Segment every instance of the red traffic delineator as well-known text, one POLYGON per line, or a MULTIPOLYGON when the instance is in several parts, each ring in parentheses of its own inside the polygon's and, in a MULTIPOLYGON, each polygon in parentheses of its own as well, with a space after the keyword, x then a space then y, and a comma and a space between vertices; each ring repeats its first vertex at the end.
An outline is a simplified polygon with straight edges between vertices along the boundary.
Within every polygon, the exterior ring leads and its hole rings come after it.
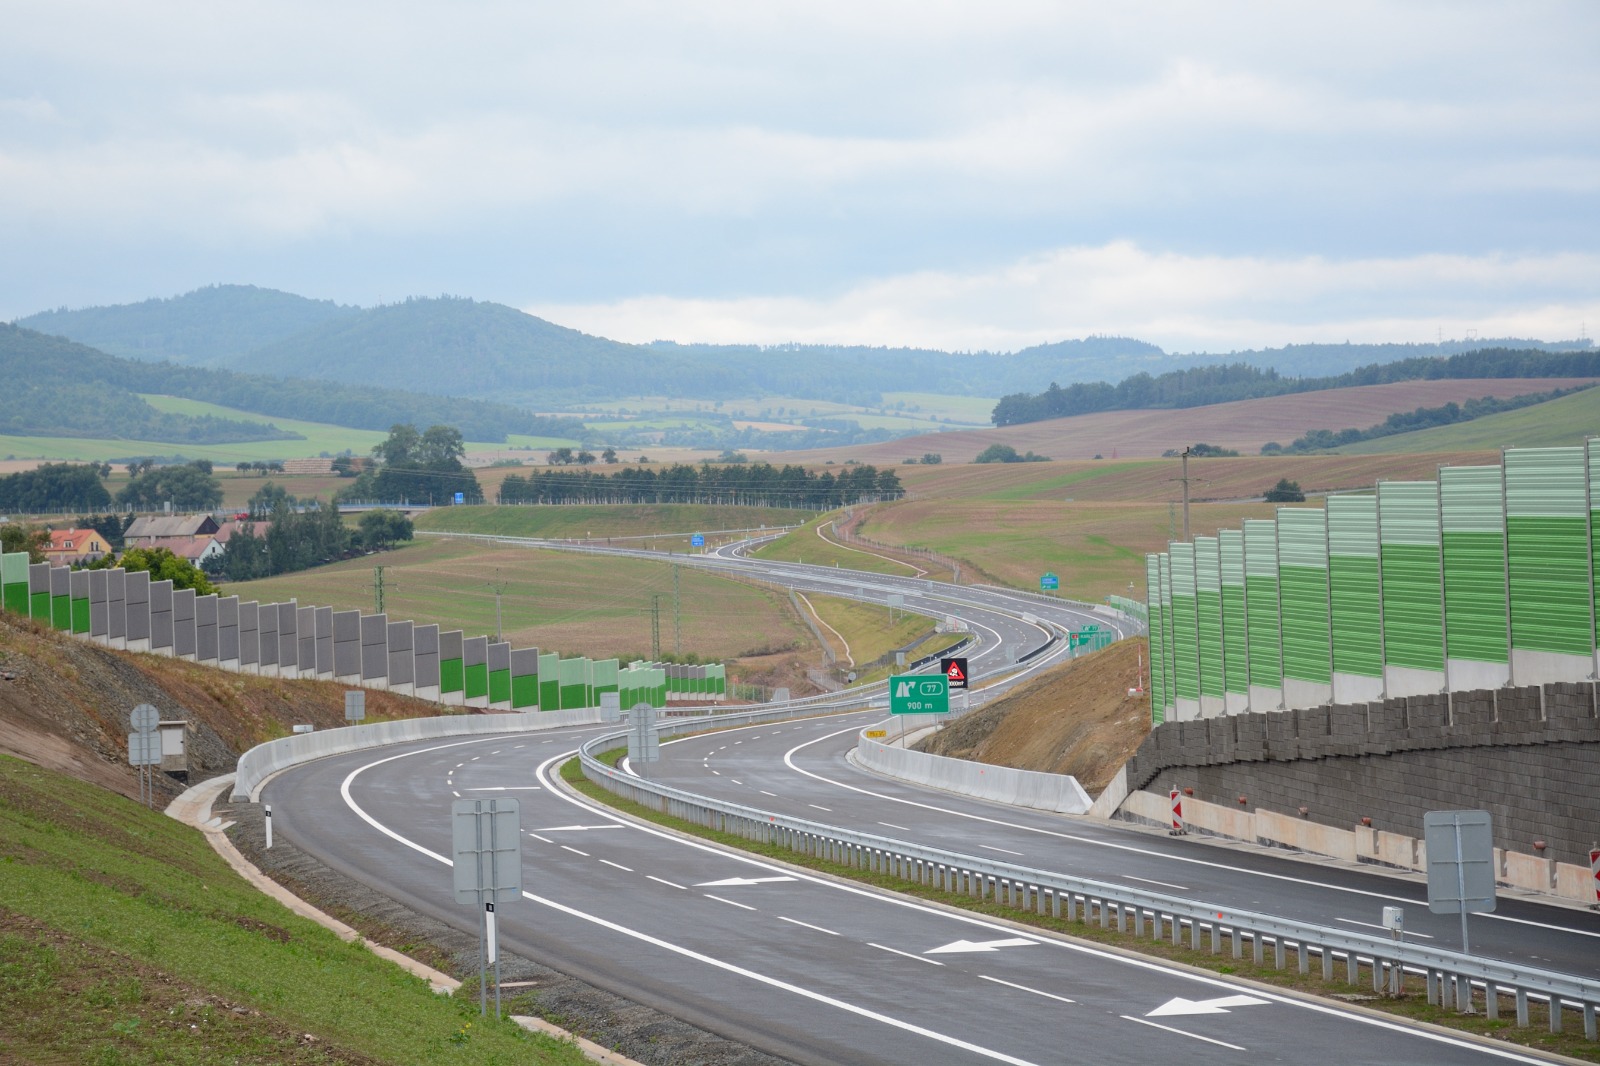
POLYGON ((1600 910, 1600 847, 1596 847, 1589 852, 1589 859, 1593 885, 1595 893, 1595 902, 1591 905, 1591 909, 1600 910))
POLYGON ((1169 795, 1171 806, 1171 827, 1168 835, 1186 835, 1186 830, 1183 823, 1182 802, 1182 792, 1175 788, 1170 791, 1169 795))

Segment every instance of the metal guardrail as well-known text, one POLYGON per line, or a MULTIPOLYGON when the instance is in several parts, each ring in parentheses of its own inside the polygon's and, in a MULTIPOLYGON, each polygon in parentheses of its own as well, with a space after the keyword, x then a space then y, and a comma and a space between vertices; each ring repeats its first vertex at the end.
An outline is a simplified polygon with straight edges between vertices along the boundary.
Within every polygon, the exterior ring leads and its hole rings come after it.
MULTIPOLYGON (((1575 976, 1241 910, 950 852, 713 799, 630 776, 600 762, 594 753, 616 746, 628 734, 619 732, 593 738, 579 749, 584 776, 617 795, 691 823, 802 854, 1029 911, 1116 929, 1220 954, 1226 940, 1233 958, 1242 958, 1247 944, 1257 965, 1270 953, 1274 967, 1285 968, 1292 952, 1299 973, 1308 974, 1316 957, 1324 981, 1332 981, 1341 962, 1347 983, 1357 986, 1365 969, 1375 992, 1402 990, 1408 975, 1422 975, 1429 1003, 1472 1009, 1478 1001, 1489 1019, 1499 1018, 1502 997, 1510 997, 1517 1025, 1528 1026, 1530 1000, 1548 1003, 1550 1032, 1560 1033, 1567 1012, 1580 1013, 1586 1038, 1596 1040, 1596 1011, 1600 1004, 1600 983, 1575 976)), ((662 721, 664 733, 690 732, 702 724, 698 719, 662 721)))

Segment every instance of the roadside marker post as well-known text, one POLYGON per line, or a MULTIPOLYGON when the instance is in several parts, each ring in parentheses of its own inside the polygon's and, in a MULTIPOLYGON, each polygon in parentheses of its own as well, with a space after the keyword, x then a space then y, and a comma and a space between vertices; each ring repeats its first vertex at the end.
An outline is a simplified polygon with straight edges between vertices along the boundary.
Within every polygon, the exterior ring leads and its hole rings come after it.
POLYGON ((264 806, 264 816, 265 848, 269 850, 273 847, 273 834, 272 811, 270 804, 264 806))
POLYGON ((1600 845, 1596 845, 1589 853, 1590 866, 1595 894, 1595 902, 1591 905, 1591 909, 1600 910, 1600 845))
POLYGON ((1186 835, 1186 830, 1183 823, 1182 802, 1182 792, 1175 788, 1170 791, 1169 796, 1171 808, 1171 827, 1168 835, 1186 835))
POLYGON ((494 973, 496 1017, 500 1016, 501 1004, 495 904, 519 899, 521 890, 520 806, 517 799, 456 799, 452 805, 452 853, 455 902, 480 905, 480 1015, 486 1015, 488 971, 492 964, 494 973))

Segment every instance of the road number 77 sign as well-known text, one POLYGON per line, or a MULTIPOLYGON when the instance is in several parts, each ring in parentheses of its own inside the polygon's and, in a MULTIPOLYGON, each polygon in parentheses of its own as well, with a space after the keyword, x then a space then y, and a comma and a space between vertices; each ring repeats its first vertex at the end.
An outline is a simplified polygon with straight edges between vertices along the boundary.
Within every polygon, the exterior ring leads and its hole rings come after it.
POLYGON ((889 677, 890 713, 895 715, 906 714, 943 714, 949 711, 949 679, 942 675, 901 675, 889 677))

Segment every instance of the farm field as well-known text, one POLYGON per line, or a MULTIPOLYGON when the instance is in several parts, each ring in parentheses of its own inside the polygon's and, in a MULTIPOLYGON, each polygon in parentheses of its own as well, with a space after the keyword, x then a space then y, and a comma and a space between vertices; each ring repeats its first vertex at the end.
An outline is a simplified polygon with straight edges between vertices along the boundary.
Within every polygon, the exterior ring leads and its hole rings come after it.
POLYGON ((1339 451, 1352 455, 1392 454, 1403 451, 1447 451, 1474 449, 1498 449, 1505 446, 1558 446, 1579 444, 1586 437, 1600 432, 1600 390, 1592 389, 1531 407, 1490 416, 1457 425, 1437 427, 1343 447, 1339 451))
POLYGON ((1366 428, 1395 413, 1487 396, 1508 397, 1585 384, 1591 379, 1560 378, 1552 379, 1469 379, 1405 382, 1232 402, 1197 408, 1105 412, 1008 427, 957 431, 867 445, 793 453, 790 461, 820 462, 853 459, 882 466, 930 451, 941 454, 946 464, 970 462, 982 449, 996 442, 1057 459, 1158 458, 1163 452, 1202 442, 1255 455, 1268 442, 1287 444, 1310 429, 1366 428))
POLYGON ((799 529, 750 553, 757 558, 843 568, 897 576, 917 576, 919 568, 874 553, 869 550, 842 545, 822 536, 819 531, 840 515, 836 511, 812 520, 799 529))
MULTIPOLYGON (((227 584, 225 594, 267 602, 289 601, 371 612, 374 608, 374 566, 384 567, 385 608, 390 617, 462 629, 470 635, 492 635, 496 628, 496 602, 490 583, 501 584, 502 633, 517 646, 598 658, 642 658, 651 656, 651 597, 659 596, 662 652, 674 652, 673 569, 670 563, 476 544, 465 541, 426 538, 395 551, 263 580, 227 584)), ((720 578, 686 567, 680 569, 681 651, 715 661, 799 651, 815 657, 815 642, 782 592, 720 578)))
POLYGON ((738 537, 716 536, 714 531, 797 525, 813 517, 813 512, 787 509, 712 505, 668 504, 642 504, 638 505, 551 505, 456 507, 434 509, 419 515, 416 521, 417 529, 556 539, 609 540, 613 538, 651 538, 632 545, 681 552, 693 550, 688 539, 694 532, 706 533, 708 547, 738 537))

